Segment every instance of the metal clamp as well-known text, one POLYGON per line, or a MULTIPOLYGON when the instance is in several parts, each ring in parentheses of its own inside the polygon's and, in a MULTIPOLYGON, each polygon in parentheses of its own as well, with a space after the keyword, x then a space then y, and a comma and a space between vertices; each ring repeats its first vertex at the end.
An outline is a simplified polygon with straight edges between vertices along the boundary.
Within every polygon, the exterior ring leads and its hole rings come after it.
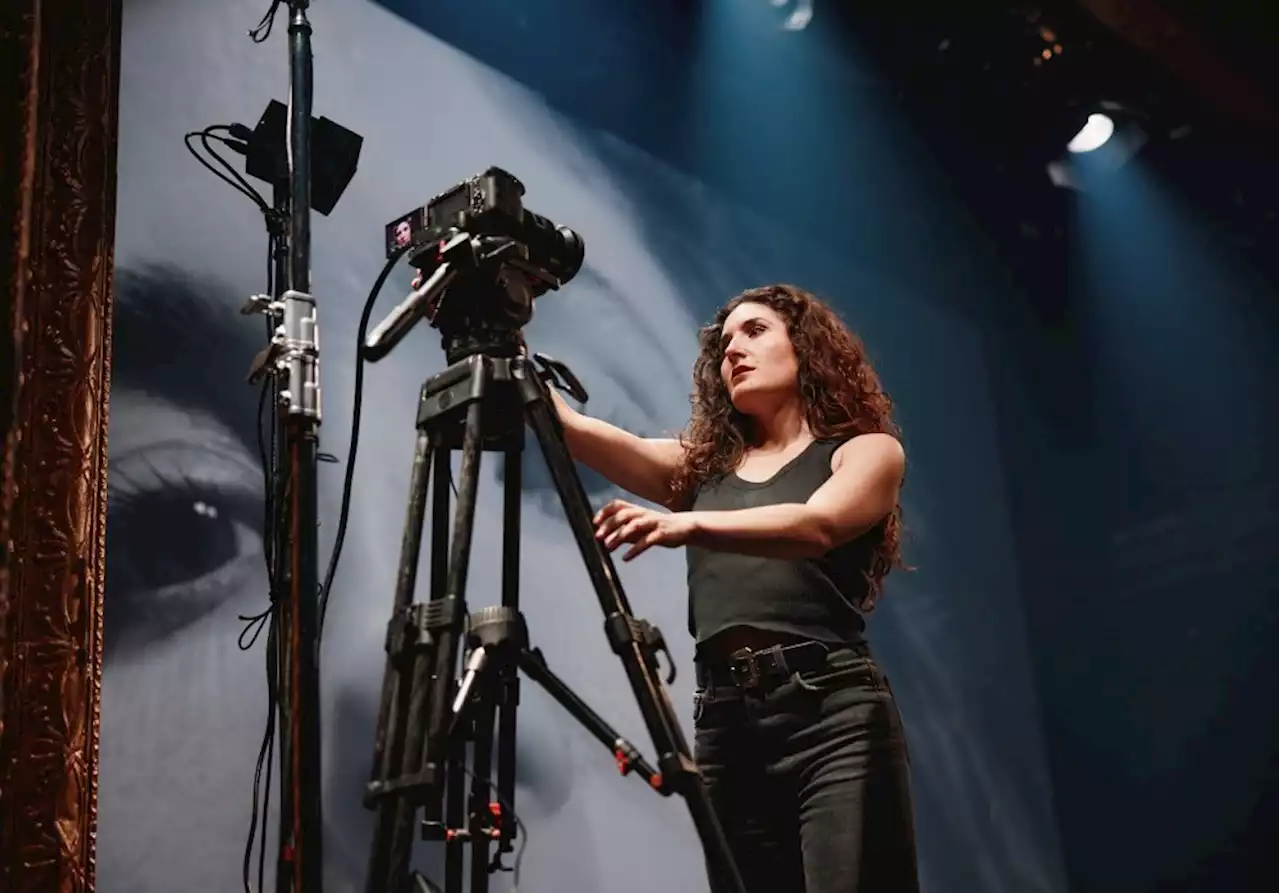
POLYGON ((280 393, 280 399, 288 414, 312 419, 318 424, 322 417, 321 392, 319 377, 319 336, 315 300, 311 295, 289 289, 282 297, 283 311, 283 324, 278 328, 273 343, 279 343, 281 350, 276 362, 277 370, 286 377, 286 385, 280 393))
POLYGON ((282 406, 290 416, 310 418, 319 424, 322 414, 321 389, 319 379, 319 330, 314 298, 308 294, 289 289, 277 301, 266 295, 253 295, 239 310, 244 316, 260 312, 276 323, 273 336, 269 344, 254 357, 248 377, 249 383, 257 383, 266 374, 278 375, 285 380, 279 396, 282 406))

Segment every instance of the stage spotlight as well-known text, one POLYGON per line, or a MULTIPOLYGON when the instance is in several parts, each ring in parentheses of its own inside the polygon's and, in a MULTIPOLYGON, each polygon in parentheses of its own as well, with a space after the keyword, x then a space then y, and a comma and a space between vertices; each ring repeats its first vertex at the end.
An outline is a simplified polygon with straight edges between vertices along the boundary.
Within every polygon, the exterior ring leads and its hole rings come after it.
POLYGON ((1073 128, 1079 128, 1058 157, 1047 165, 1047 172, 1052 182, 1059 187, 1081 190, 1091 185, 1100 185, 1102 177, 1121 168, 1136 156, 1148 139, 1148 116, 1116 102, 1103 102, 1093 106, 1093 111, 1082 110, 1078 114, 1085 119, 1081 125, 1079 116, 1073 128))
POLYGON ((1067 151, 1076 154, 1092 152, 1104 145, 1112 136, 1115 130, 1115 124, 1109 116, 1101 113, 1090 114, 1085 124, 1067 145, 1067 151))
POLYGON ((786 18, 781 26, 783 30, 799 31, 804 29, 812 22, 813 14, 814 0, 769 0, 770 5, 778 10, 790 7, 786 18))

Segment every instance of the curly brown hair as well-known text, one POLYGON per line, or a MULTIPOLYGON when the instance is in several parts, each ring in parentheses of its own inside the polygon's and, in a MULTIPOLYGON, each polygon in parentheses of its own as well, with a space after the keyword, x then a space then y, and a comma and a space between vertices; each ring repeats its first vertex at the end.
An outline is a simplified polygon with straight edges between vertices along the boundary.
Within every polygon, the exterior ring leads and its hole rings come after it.
MULTIPOLYGON (((869 361, 863 345, 832 309, 807 291, 791 285, 779 284, 748 290, 734 297, 718 311, 713 322, 699 331, 700 352, 693 369, 692 416, 680 438, 685 457, 673 480, 674 505, 690 506, 700 485, 721 479, 739 466, 751 437, 750 419, 734 408, 720 371, 725 350, 720 341, 724 322, 733 309, 746 302, 769 306, 784 319, 798 362, 798 387, 809 428, 815 439, 845 438, 868 433, 886 433, 900 438, 900 431, 892 416, 892 404, 869 361)), ((883 580, 892 569, 904 567, 900 553, 902 526, 901 508, 898 504, 879 527, 866 576, 870 588, 862 609, 870 610, 881 593, 883 580)))

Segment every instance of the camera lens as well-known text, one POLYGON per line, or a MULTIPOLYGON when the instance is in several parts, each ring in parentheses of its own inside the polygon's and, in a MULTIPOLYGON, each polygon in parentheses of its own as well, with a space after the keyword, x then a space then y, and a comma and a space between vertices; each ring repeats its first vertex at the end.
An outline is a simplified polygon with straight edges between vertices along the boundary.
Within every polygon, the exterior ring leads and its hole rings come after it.
POLYGON ((585 257, 585 246, 580 236, 567 227, 557 226, 546 218, 526 210, 524 214, 524 241, 529 251, 529 261, 557 279, 562 285, 572 280, 580 270, 585 257))

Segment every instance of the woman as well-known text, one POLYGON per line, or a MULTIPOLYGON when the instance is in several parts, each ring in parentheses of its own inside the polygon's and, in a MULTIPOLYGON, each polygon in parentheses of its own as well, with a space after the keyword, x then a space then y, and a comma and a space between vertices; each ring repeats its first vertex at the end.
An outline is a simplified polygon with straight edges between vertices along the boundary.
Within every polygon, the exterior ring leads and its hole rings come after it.
POLYGON ((596 515, 596 535, 610 552, 625 544, 628 561, 654 546, 687 547, 690 628, 697 641, 696 759, 749 891, 824 893, 908 893, 918 888, 906 745, 894 698, 864 639, 863 613, 872 609, 888 571, 900 565, 898 493, 906 464, 889 403, 858 341, 827 306, 797 287, 782 285, 749 290, 730 301, 700 335, 700 354, 695 364, 692 420, 680 440, 644 439, 572 410, 557 394, 555 400, 572 455, 619 486, 669 512, 614 499, 596 515))

